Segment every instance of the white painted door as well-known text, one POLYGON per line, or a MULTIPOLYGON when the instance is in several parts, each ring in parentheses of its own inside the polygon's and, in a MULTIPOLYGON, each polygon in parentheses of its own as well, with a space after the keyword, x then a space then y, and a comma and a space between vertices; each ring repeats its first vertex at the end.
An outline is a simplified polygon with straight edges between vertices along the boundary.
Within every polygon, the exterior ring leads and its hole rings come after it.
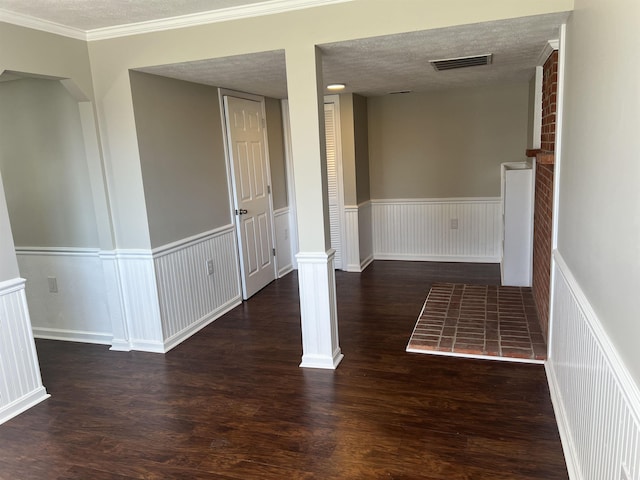
POLYGON ((336 269, 343 269, 342 225, 341 218, 342 205, 341 196, 341 181, 338 142, 339 135, 337 118, 338 112, 335 103, 324 103, 326 147, 328 191, 328 200, 331 242, 331 246, 335 251, 334 264, 336 269))
POLYGON ((232 170, 233 186, 235 201, 236 224, 240 251, 243 298, 247 299, 275 279, 275 268, 272 229, 272 215, 269 180, 269 167, 266 153, 262 102, 234 97, 224 96, 227 136, 232 170))

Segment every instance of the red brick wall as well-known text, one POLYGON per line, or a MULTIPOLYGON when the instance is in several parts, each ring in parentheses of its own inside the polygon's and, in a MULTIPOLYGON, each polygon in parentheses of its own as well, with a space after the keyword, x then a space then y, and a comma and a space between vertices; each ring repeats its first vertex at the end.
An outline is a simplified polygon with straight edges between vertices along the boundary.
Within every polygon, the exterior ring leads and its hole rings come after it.
POLYGON ((556 113, 557 85, 558 54, 555 50, 546 62, 543 68, 542 103, 542 123, 541 150, 547 152, 555 152, 555 135, 556 113))
MULTIPOLYGON (((548 323, 551 253, 553 193, 554 165, 543 164, 537 163, 535 187, 533 266, 533 294, 543 335, 547 338, 548 330, 548 323)), ((558 55, 556 50, 549 58, 545 64, 543 70, 542 107, 542 127, 541 150, 545 152, 555 152, 556 107, 557 89, 557 73, 558 55)))
POLYGON ((538 165, 536 170, 535 191, 534 230, 533 255, 533 293, 542 332, 546 340, 548 331, 549 292, 550 282, 551 245, 552 219, 553 191, 554 165, 538 165))

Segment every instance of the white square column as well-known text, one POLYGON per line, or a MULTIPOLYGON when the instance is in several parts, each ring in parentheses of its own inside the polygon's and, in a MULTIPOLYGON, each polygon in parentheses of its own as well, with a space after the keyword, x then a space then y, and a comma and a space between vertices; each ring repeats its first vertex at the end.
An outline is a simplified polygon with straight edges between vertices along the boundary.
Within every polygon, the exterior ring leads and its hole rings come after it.
POLYGON ((300 253, 296 256, 298 263, 299 289, 300 293, 303 352, 301 367, 335 369, 343 358, 339 344, 337 322, 336 293, 335 284, 334 249, 326 253, 300 253))
POLYGON ((338 335, 334 263, 333 259, 334 253, 330 248, 330 238, 328 206, 324 114, 324 104, 321 51, 313 45, 293 45, 286 49, 286 61, 294 180, 295 184, 299 246, 300 253, 296 255, 298 265, 303 351, 301 367, 335 369, 343 357, 339 346, 338 335))

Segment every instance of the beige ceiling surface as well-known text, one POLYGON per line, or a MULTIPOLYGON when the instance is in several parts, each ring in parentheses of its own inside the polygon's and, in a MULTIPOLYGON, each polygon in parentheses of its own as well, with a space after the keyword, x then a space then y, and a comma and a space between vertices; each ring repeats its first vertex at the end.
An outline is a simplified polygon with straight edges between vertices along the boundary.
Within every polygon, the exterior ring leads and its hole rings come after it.
MULTIPOLYGON (((487 84, 526 81, 532 76, 540 55, 549 40, 557 39, 560 25, 566 21, 569 13, 558 13, 364 39, 321 45, 325 83, 341 82, 347 85, 346 91, 371 96, 406 90, 419 91, 487 84), (493 53, 492 65, 436 73, 428 60, 483 54, 493 53)), ((26 15, 85 31, 95 29, 192 14, 276 3, 282 0, 0 0, 0 10, 26 15)), ((283 51, 276 51, 216 59, 208 59, 172 65, 150 66, 138 69, 144 72, 278 98, 287 97, 285 57, 283 51)))
MULTIPOLYGON (((568 13, 560 13, 401 34, 322 45, 324 84, 339 82, 347 84, 346 92, 353 92, 368 96, 382 95, 399 90, 424 91, 504 82, 529 81, 540 56, 549 40, 558 39, 560 25, 566 21, 568 13), (493 53, 492 65, 441 72, 435 72, 428 60, 480 54, 493 53)), ((278 98, 287 97, 285 56, 283 52, 267 52, 241 56, 143 68, 146 72, 278 98)))
POLYGON ((140 0, 136 1, 128 0, 0 0, 0 9, 32 17, 85 31, 90 30, 156 20, 262 3, 266 0, 140 0))

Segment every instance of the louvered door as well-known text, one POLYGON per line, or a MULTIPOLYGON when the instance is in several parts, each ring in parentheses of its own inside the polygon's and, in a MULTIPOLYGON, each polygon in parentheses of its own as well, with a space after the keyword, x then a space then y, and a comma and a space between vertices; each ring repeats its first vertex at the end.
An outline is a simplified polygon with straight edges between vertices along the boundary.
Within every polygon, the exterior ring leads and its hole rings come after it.
POLYGON ((337 126, 336 117, 338 113, 335 103, 324 103, 325 120, 328 192, 328 199, 330 226, 331 242, 331 246, 335 251, 334 263, 336 269, 342 269, 343 265, 342 229, 340 212, 341 208, 340 193, 340 181, 338 156, 337 133, 337 126))

